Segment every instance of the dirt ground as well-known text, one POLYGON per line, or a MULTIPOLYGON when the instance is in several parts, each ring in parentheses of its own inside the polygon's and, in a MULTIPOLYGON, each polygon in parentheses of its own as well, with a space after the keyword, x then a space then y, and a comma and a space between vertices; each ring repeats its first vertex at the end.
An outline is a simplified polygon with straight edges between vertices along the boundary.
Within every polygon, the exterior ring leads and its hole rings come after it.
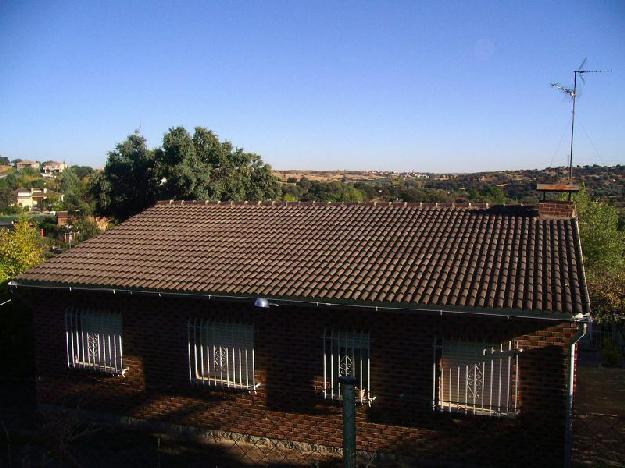
MULTIPOLYGON (((177 466, 193 467, 208 466, 309 466, 313 464, 321 467, 340 466, 340 459, 330 455, 312 460, 310 454, 288 453, 265 446, 256 446, 244 443, 221 442, 211 445, 173 441, 166 438, 131 430, 123 431, 101 428, 93 430, 71 422, 57 421, 46 427, 39 426, 35 415, 27 416, 23 409, 31 405, 32 396, 27 388, 18 389, 14 382, 9 385, 0 385, 0 390, 10 388, 12 395, 0 393, 0 466, 26 467, 43 466, 53 467, 68 466, 87 466, 91 467, 120 466, 154 467, 177 466), (32 426, 39 427, 33 438, 32 426), (15 403, 22 403, 22 412, 15 403), (10 409, 3 404, 11 401, 10 409), (25 436, 22 428, 32 435, 25 436), (59 446, 63 447, 63 453, 59 453, 59 446), (6 431, 10 426, 16 431, 6 431)), ((582 356, 578 371, 575 404, 573 462, 575 467, 625 467, 625 368, 612 369, 600 367, 595 356, 582 356)))
POLYGON ((586 359, 582 356, 578 370, 576 391, 575 416, 573 423, 574 444, 573 451, 573 458, 574 466, 589 466, 620 467, 625 466, 625 368, 606 368, 600 367, 592 356, 586 359))

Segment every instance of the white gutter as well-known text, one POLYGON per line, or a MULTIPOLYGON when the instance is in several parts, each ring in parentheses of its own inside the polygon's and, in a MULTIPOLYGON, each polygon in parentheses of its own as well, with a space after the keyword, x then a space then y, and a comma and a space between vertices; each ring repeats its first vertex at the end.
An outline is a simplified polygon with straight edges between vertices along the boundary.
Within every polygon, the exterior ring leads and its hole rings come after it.
MULTIPOLYGON (((554 312, 547 315, 533 315, 524 311, 505 310, 465 309, 446 309, 421 307, 374 305, 319 301, 274 298, 268 297, 270 304, 277 307, 281 305, 293 305, 324 306, 338 308, 353 308, 383 310, 403 312, 427 312, 441 314, 467 315, 492 316, 509 319, 515 318, 562 322, 563 321, 574 321, 570 314, 554 312)), ((260 296, 239 296, 189 292, 189 293, 106 287, 70 286, 22 283, 11 281, 7 284, 11 290, 21 287, 37 289, 77 291, 106 292, 114 294, 147 295, 162 297, 182 297, 212 299, 228 301, 250 301, 253 305, 260 296)))

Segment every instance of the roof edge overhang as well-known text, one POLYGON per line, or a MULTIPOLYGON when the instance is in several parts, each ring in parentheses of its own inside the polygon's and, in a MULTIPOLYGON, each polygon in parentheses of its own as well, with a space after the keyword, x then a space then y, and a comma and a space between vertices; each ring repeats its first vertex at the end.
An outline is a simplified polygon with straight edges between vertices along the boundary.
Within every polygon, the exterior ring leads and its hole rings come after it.
POLYGON ((274 306, 285 305, 316 307, 325 307, 341 309, 370 309, 400 312, 433 313, 444 315, 464 315, 527 319, 556 322, 575 322, 580 321, 574 316, 567 313, 516 309, 478 308, 471 308, 454 306, 446 307, 401 303, 363 303, 344 301, 329 301, 325 299, 276 297, 261 295, 233 295, 203 292, 179 292, 167 290, 156 290, 108 286, 80 285, 46 282, 26 282, 13 280, 8 283, 10 290, 14 291, 20 288, 89 292, 109 293, 115 295, 138 295, 171 298, 191 298, 233 302, 246 302, 251 304, 260 297, 269 300, 274 306))

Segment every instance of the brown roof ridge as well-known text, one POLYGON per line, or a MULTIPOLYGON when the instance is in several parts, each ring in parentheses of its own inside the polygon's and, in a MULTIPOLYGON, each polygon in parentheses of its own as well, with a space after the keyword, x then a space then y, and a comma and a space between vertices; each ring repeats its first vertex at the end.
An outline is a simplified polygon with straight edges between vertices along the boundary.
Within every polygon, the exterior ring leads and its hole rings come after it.
POLYGON ((240 206, 318 206, 330 205, 331 206, 386 206, 436 208, 491 209, 497 207, 532 207, 535 205, 526 205, 522 203, 500 204, 491 204, 487 202, 406 202, 402 201, 388 202, 369 201, 365 202, 328 202, 306 201, 277 201, 273 200, 259 201, 225 201, 203 200, 185 200, 169 199, 167 200, 160 200, 155 203, 156 206, 162 205, 185 206, 191 205, 240 206))

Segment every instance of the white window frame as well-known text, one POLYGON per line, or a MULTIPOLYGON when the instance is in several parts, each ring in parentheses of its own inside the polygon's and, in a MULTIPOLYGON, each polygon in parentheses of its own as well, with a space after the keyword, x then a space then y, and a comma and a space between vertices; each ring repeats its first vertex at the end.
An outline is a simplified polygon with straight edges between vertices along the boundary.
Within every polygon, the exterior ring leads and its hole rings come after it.
POLYGON ((238 322, 215 321, 196 318, 190 318, 188 322, 188 336, 189 378, 191 383, 206 386, 247 390, 254 392, 261 385, 255 381, 254 326, 250 324, 238 322))
POLYGON ((124 375, 127 369, 123 367, 122 327, 122 314, 104 311, 76 308, 67 308, 65 314, 67 364, 68 368, 79 368, 90 369, 105 373, 124 375))
POLYGON ((523 351, 512 341, 495 345, 458 340, 435 340, 433 357, 433 410, 442 412, 497 416, 516 416, 519 412, 518 398, 519 388, 519 354, 523 351))
POLYGON ((356 378, 355 392, 356 400, 362 404, 371 404, 375 399, 371 392, 370 351, 370 336, 368 332, 333 330, 324 329, 323 338, 323 393, 324 399, 342 400, 341 387, 338 381, 338 377, 348 375, 356 378))

